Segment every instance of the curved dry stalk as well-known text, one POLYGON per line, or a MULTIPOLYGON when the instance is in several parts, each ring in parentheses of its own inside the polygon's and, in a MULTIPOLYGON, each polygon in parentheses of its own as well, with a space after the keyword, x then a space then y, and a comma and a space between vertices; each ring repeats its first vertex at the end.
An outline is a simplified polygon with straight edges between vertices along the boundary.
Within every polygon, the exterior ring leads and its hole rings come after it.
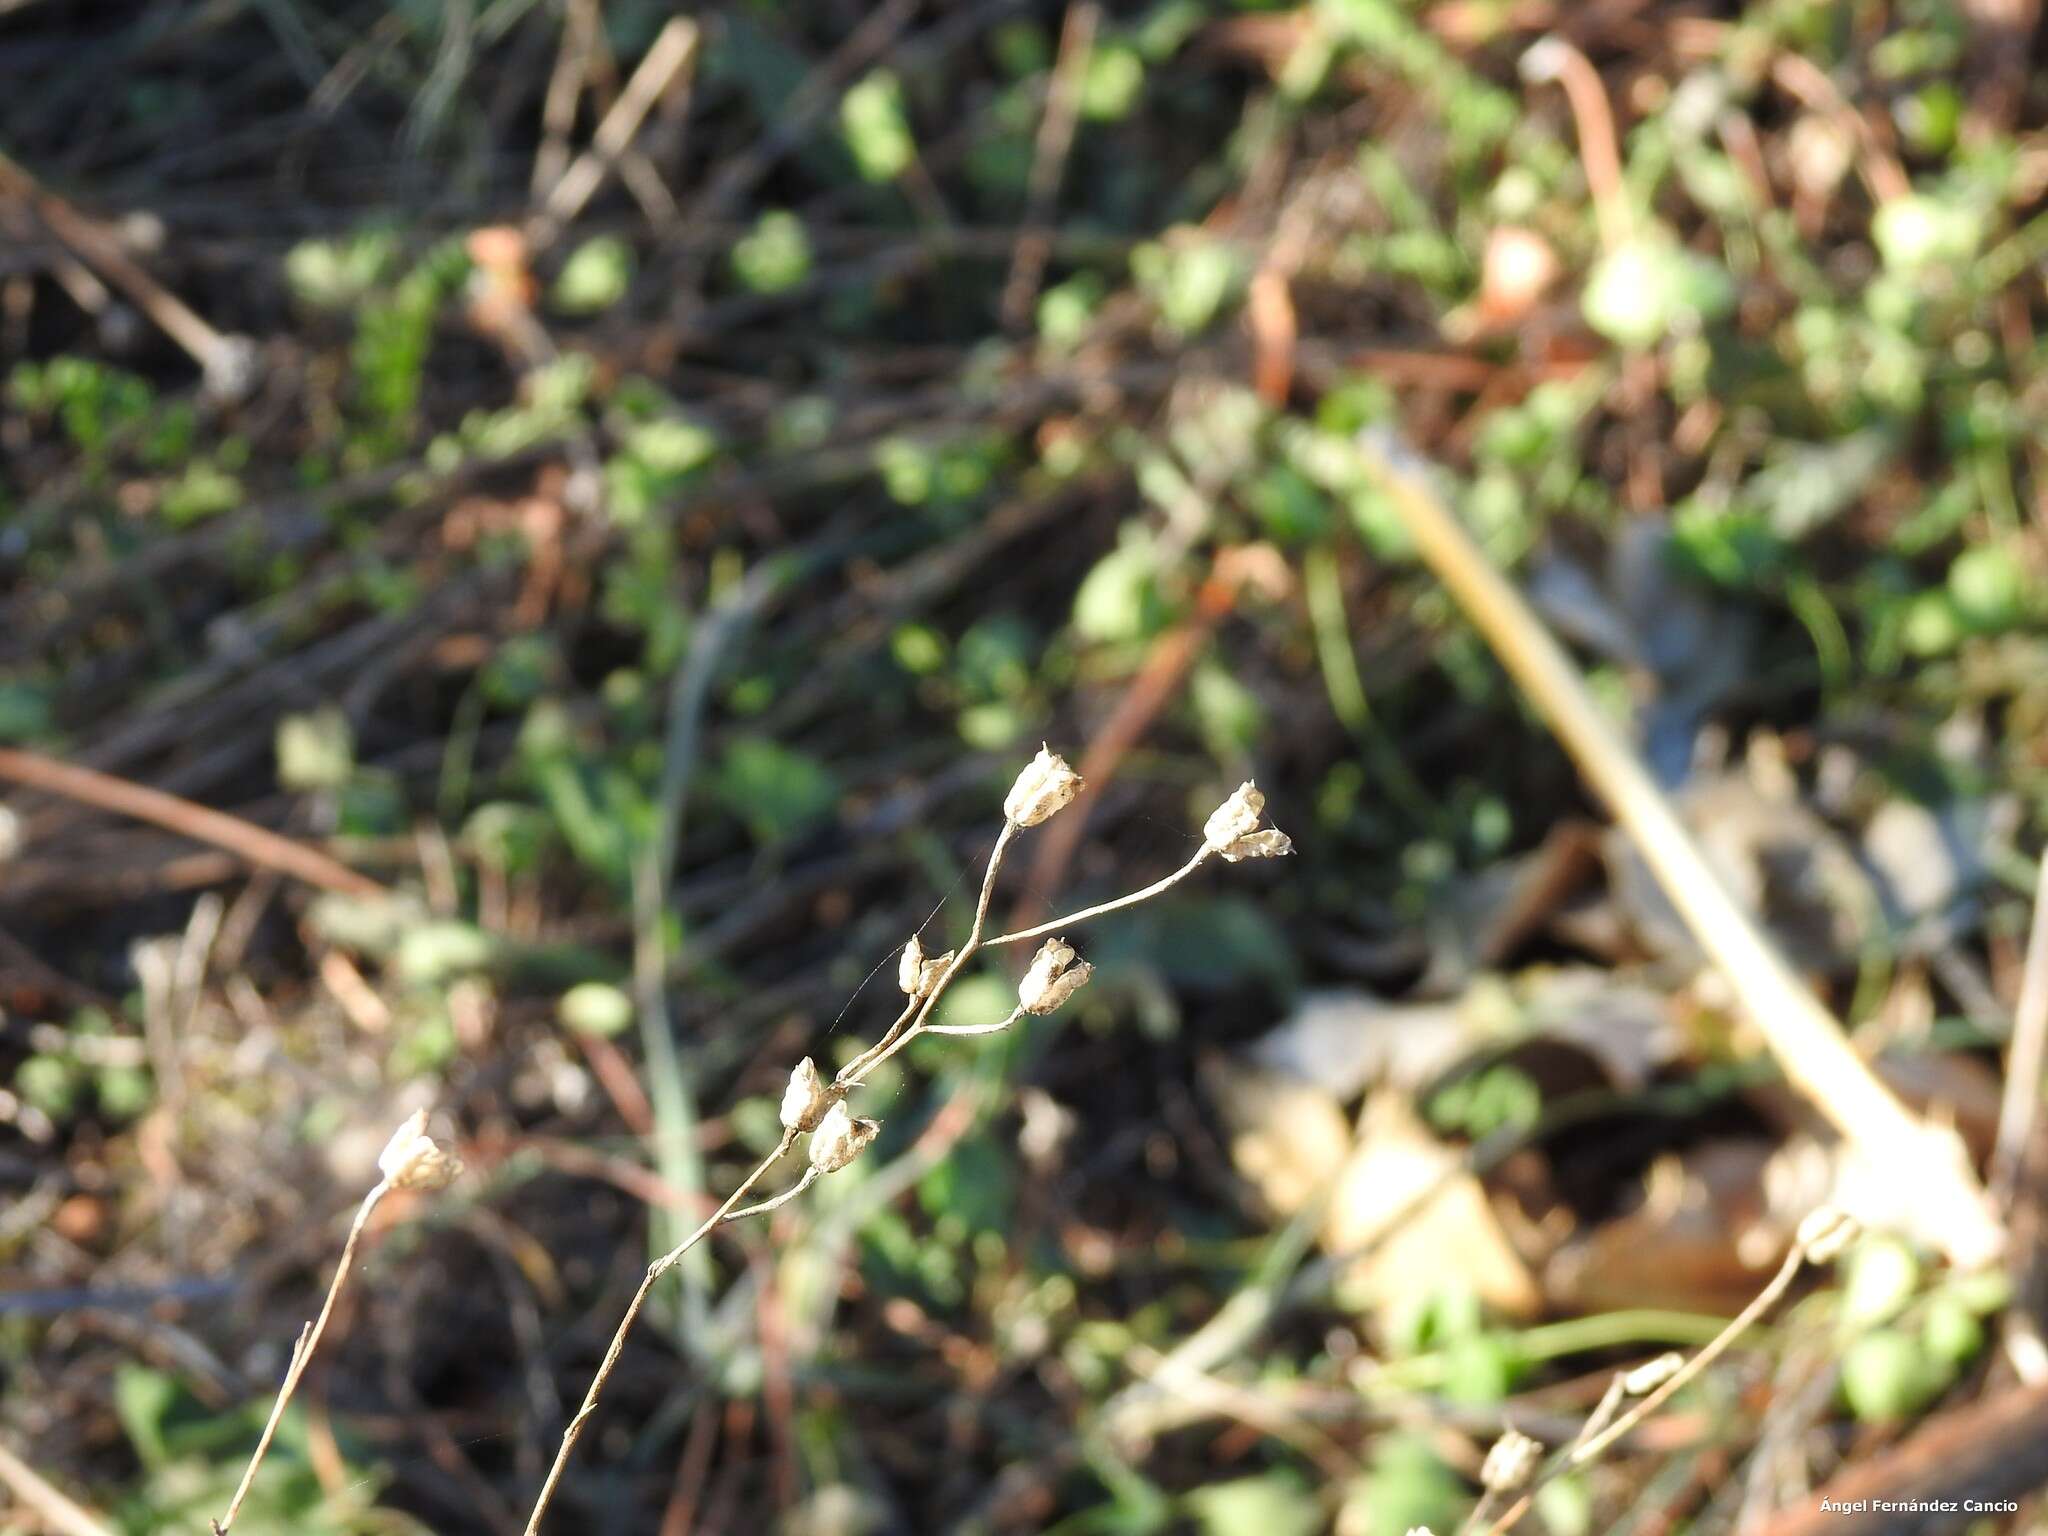
POLYGON ((1593 202, 1603 249, 1610 253, 1626 242, 1631 230, 1631 215, 1624 187, 1613 111, 1597 70, 1578 48, 1560 36, 1549 36, 1530 47, 1520 60, 1523 77, 1532 83, 1553 80, 1562 85, 1575 120, 1584 172, 1593 202))
POLYGON ((379 1202, 394 1187, 389 1178, 383 1178, 366 1194, 349 1228, 337 1267, 316 1320, 306 1325, 295 1343, 285 1377, 256 1447, 223 1517, 211 1522, 212 1536, 226 1536, 251 1488, 255 1476, 268 1451, 284 1411, 316 1349, 346 1277, 363 1230, 379 1202))
POLYGON ((1780 1268, 1743 1310, 1699 1352, 1669 1372, 1626 1413, 1597 1429, 1612 1414, 1625 1392, 1628 1373, 1620 1373, 1576 1440, 1556 1456, 1528 1484, 1515 1503, 1483 1531, 1483 1536, 1505 1536, 1531 1507, 1538 1492, 1556 1477, 1591 1463, 1716 1361, 1784 1295, 1805 1263, 1829 1263, 1856 1234, 1855 1222, 1826 1207, 1812 1213, 1802 1224, 1780 1268))
POLYGON ((1135 892, 1020 930, 1003 934, 984 941, 983 947, 996 947, 1046 936, 1106 914, 1156 897, 1188 877, 1217 850, 1207 842, 1185 864, 1170 874, 1135 892))
POLYGON ((1856 1151, 1912 1197, 1902 1202, 1918 1234, 1963 1269, 1982 1267, 2004 1250, 2005 1232, 1976 1178, 1959 1137, 1910 1112, 1854 1049, 1836 1018, 1799 977, 1753 916, 1731 895, 1659 786, 1602 710, 1562 647, 1453 515, 1428 479, 1426 463, 1385 430, 1374 430, 1357 442, 1362 462, 1391 500, 1421 555, 1531 701, 1631 839, 1700 946, 1719 969, 1792 1083, 1829 1119, 1856 1151))
POLYGON ((227 1536, 273 1439, 285 1409, 317 1347, 353 1261, 358 1242, 380 1200, 394 1190, 432 1191, 447 1187, 462 1171, 461 1160, 426 1136, 427 1112, 421 1108, 403 1122, 389 1139, 377 1159, 378 1181, 366 1194, 351 1223, 336 1270, 316 1319, 305 1327, 295 1343, 287 1372, 257 1445, 222 1519, 210 1521, 212 1536, 227 1536))
POLYGON ((96 1517, 38 1474, 27 1462, 0 1443, 0 1481, 57 1536, 108 1536, 108 1529, 96 1517))
POLYGON ((1276 830, 1257 828, 1264 800, 1250 781, 1241 786, 1205 824, 1203 846, 1183 868, 1137 892, 1038 927, 990 940, 982 939, 1001 862, 1018 832, 1039 824, 1071 802, 1081 787, 1080 777, 1048 750, 1042 750, 1005 798, 1005 821, 989 854, 968 937, 932 977, 914 946, 905 956, 901 983, 910 1000, 877 1042, 855 1056, 826 1084, 808 1056, 792 1073, 781 1111, 785 1130, 777 1145, 694 1232, 650 1266, 625 1311, 578 1410, 566 1428, 522 1535, 537 1536, 575 1445, 618 1362, 626 1340, 655 1283, 718 1225, 772 1212, 793 1200, 823 1175, 849 1165, 878 1133, 877 1122, 851 1118, 844 1102, 853 1089, 921 1034, 976 1035, 1006 1030, 1026 1013, 1052 1013, 1085 981, 1092 968, 1077 960, 1070 945, 1052 944, 1044 948, 1020 987, 1017 1007, 1000 1022, 975 1025, 934 1025, 929 1021, 940 998, 971 957, 986 945, 1012 943, 1139 902, 1170 888, 1214 852, 1232 861, 1291 852, 1290 840, 1276 830), (739 1203, 806 1133, 810 1135, 810 1165, 794 1187, 744 1208, 739 1203))
POLYGON ((798 1133, 787 1129, 778 1143, 699 1227, 648 1267, 609 1344, 578 1411, 567 1426, 524 1529, 524 1536, 536 1536, 574 1447, 622 1353, 627 1338, 655 1283, 716 1227, 738 1214, 739 1203, 792 1147, 798 1133))

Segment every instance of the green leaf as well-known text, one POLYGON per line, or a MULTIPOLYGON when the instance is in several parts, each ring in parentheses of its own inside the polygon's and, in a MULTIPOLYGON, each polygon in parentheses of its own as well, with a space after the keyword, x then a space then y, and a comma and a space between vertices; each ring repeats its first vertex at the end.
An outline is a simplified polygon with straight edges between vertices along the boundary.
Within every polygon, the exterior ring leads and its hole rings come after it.
POLYGON ((1461 1482, 1440 1459, 1427 1439, 1417 1433, 1395 1433, 1381 1435, 1375 1441, 1370 1470, 1349 1488, 1336 1528, 1350 1536, 1403 1536, 1417 1526, 1444 1532, 1455 1528, 1467 1499, 1461 1482))
POLYGON ((789 210, 771 209, 761 215, 751 232, 735 244, 731 259, 735 274, 749 291, 766 296, 785 292, 802 284, 811 275, 812 253, 808 235, 800 218, 789 210))
POLYGON ((756 842, 765 846, 784 840, 814 825, 833 809, 841 792, 836 776, 814 758, 760 737, 741 737, 727 748, 716 783, 717 794, 726 807, 747 825, 756 842))
POLYGON ((1956 199, 1924 194, 1911 194, 1884 202, 1872 217, 1871 235, 1889 271, 1911 275, 1939 267, 1954 267, 1971 261, 1982 243, 1984 219, 1976 210, 1956 199))
POLYGON ((847 91, 841 103, 841 128, 860 174, 868 181, 879 183, 892 181, 903 173, 915 159, 916 147, 908 122, 901 87, 893 72, 878 69, 847 91))
POLYGON ((1096 47, 1089 57, 1080 92, 1080 113, 1086 120, 1102 122, 1120 121, 1130 116, 1142 98, 1145 75, 1144 61, 1135 49, 1123 43, 1109 43, 1096 47))
POLYGON ((112 1392, 116 1417, 145 1466, 160 1466, 171 1458, 166 1439, 166 1423, 181 1394, 175 1380, 166 1373, 138 1365, 124 1364, 116 1369, 112 1392))
POLYGON ((1734 284, 1723 269, 1681 246, 1664 234, 1657 233, 1634 237, 1603 257, 1589 276, 1581 301, 1585 317, 1594 330, 1623 346, 1636 349, 1651 348, 1673 332, 1696 331, 1733 307, 1734 284))
POLYGON ((1200 1488, 1187 1495, 1185 1501, 1205 1536, 1314 1536, 1324 1529, 1325 1520, 1318 1500, 1297 1475, 1284 1469, 1200 1488))
POLYGON ((576 985, 563 994, 558 1003, 558 1013, 565 1026, 578 1033, 603 1037, 618 1035, 630 1026, 635 1015, 631 999, 619 988, 605 983, 592 981, 576 985))
POLYGON ((1939 1395, 1946 1385, 1946 1370, 1932 1358, 1917 1338, 1893 1329, 1880 1329, 1855 1340, 1841 1358, 1841 1385, 1843 1397, 1855 1416, 1867 1422, 1892 1422, 1912 1416, 1939 1395))
POLYGON ((633 252, 626 242, 616 236, 598 236, 584 242, 568 258, 552 289, 551 299, 556 308, 569 314, 590 314, 604 311, 619 302, 630 288, 635 265, 633 252))
POLYGON ((1117 549, 1102 557, 1082 580, 1074 598, 1073 626, 1083 639, 1099 642, 1127 642, 1146 638, 1165 625, 1170 613, 1158 589, 1158 567, 1161 559, 1150 534, 1140 522, 1126 523, 1117 549))
POLYGON ((1980 632, 1996 632, 2012 627, 2023 614, 2027 598, 2025 572, 2014 550, 2002 544, 1986 544, 1966 549, 1954 559, 1947 573, 1947 588, 1957 613, 1966 625, 1980 632))
POLYGON ((346 716, 338 707, 326 706, 310 713, 283 716, 276 728, 275 742, 278 781, 285 789, 296 791, 336 790, 346 783, 354 770, 354 733, 346 716))
POLYGON ((48 733, 53 723, 49 697, 46 690, 30 684, 18 682, 0 682, 0 743, 24 742, 48 733))

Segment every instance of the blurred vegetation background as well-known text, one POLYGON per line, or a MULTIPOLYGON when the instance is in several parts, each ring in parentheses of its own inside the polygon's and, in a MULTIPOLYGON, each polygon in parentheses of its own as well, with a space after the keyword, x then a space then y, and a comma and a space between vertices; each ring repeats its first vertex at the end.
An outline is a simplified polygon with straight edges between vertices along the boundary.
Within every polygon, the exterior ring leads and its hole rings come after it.
MULTIPOLYGON (((1707 1338, 1762 1285, 1832 1158, 1667 906, 1360 472, 1355 434, 1390 423, 1452 473, 1466 522, 1560 631, 1723 870, 1911 1101, 1989 1150, 2048 802, 2048 548, 2042 484, 2048 141, 2036 0, 1598 0, 1103 0, 743 0, 682 13, 652 0, 0 0, 0 744, 224 812, 340 861, 362 885, 256 868, 174 806, 153 820, 15 782, 0 806, 0 1438, 120 1532, 197 1531, 222 1510, 387 1133, 420 1106, 470 1165, 454 1191, 386 1210, 237 1531, 513 1533, 642 1269, 776 1137, 775 1100, 796 1057, 843 1060, 894 1014, 894 951, 960 939, 1008 781, 1044 740, 1089 774, 1093 797, 1025 842, 997 891, 998 918, 1033 922, 1172 870, 1228 790, 1255 775, 1297 857, 1217 871, 1075 937, 1100 971, 1074 1006, 989 1040, 921 1041, 866 1098, 883 1142, 803 1201, 719 1236, 659 1293, 570 1472, 555 1530, 1389 1535, 1458 1525, 1502 1427, 1565 1441, 1619 1366, 1707 1338)), ((1875 1237, 1680 1400, 1654 1437, 1544 1490, 1528 1530, 1734 1530, 2011 1384, 2038 1296, 1875 1237)), ((948 995, 957 1022, 1003 1014, 1015 974, 992 962, 948 995)))

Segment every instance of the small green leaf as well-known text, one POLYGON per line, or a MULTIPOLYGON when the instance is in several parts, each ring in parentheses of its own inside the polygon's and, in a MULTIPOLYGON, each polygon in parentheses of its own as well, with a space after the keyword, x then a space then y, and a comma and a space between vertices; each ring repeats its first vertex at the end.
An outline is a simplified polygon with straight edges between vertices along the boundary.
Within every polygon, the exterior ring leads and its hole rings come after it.
POLYGON ((354 735, 348 719, 338 707, 327 706, 310 713, 283 716, 276 729, 275 742, 278 782, 286 789, 296 791, 336 790, 347 782, 354 769, 354 735))
POLYGON ((752 292, 766 296, 785 292, 802 284, 810 276, 813 252, 802 220, 789 210, 773 209, 763 213, 750 233, 735 244, 731 260, 736 277, 752 292))
POLYGON ((908 122, 901 87, 893 72, 876 70, 846 92, 841 104, 841 127, 848 148, 862 177, 876 183, 893 181, 911 166, 917 150, 908 122))
POLYGON ((717 781, 717 794, 729 810, 746 823, 756 842, 765 845, 785 840, 823 819, 835 805, 841 790, 834 775, 816 759, 760 737, 744 737, 732 742, 725 755, 717 781))
POLYGON ((1885 201, 1872 217, 1871 235, 1889 271, 1910 274, 1966 263, 1975 256, 1983 238, 1983 218, 1973 209, 1954 199, 1924 194, 1911 194, 1885 201))
POLYGON ((180 1396, 175 1380, 166 1373, 138 1365, 124 1364, 116 1368, 113 1386, 115 1414, 141 1461, 147 1466, 160 1467, 170 1459, 165 1425, 180 1396))
POLYGON ((1145 65, 1137 50, 1123 43, 1108 43, 1095 48, 1089 58, 1080 93, 1080 112, 1086 120, 1101 122, 1122 121, 1135 110, 1143 93, 1145 65))
POLYGON ((592 981, 578 984, 563 994, 558 1003, 558 1013, 565 1026, 578 1033, 606 1037, 622 1033, 633 1022, 634 1008, 631 1000, 623 990, 610 984, 592 981))
POLYGON ((1855 1340, 1841 1357, 1841 1386, 1844 1399, 1855 1416, 1867 1422, 1891 1422, 1910 1417, 1928 1404, 1945 1386, 1944 1373, 1918 1339, 1894 1329, 1880 1329, 1855 1340))
POLYGON ((1588 323, 1597 331, 1626 348, 1651 348, 1675 331, 1695 331, 1733 306, 1734 286, 1725 271, 1661 234, 1647 234, 1627 241, 1601 259, 1588 278, 1581 302, 1588 323))
POLYGON ((1308 1536, 1316 1536, 1326 1525, 1319 1501, 1298 1476, 1283 1469, 1199 1488, 1184 1499, 1205 1536, 1308 1536))
POLYGON ((2003 544, 1985 544, 1966 549, 1954 559, 1947 573, 1947 589, 1959 616, 1967 626, 1981 632, 1997 632, 2011 627, 2023 614, 2026 598, 2026 575, 2015 552, 2003 544))
POLYGON ((551 292, 554 307, 569 314, 592 314, 611 308, 625 296, 630 287, 635 266, 632 249, 616 236, 597 236, 581 244, 566 261, 551 292))

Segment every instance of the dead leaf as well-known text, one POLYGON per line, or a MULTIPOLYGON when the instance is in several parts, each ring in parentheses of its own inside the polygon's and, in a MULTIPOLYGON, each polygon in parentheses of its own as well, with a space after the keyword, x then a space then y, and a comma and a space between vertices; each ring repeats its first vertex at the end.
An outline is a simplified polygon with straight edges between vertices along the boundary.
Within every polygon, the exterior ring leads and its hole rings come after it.
POLYGON ((1462 1155, 1433 1138, 1405 1095, 1389 1090, 1370 1095, 1361 1120, 1359 1139, 1332 1199, 1321 1239, 1327 1251, 1343 1254, 1376 1244, 1349 1274, 1345 1289, 1382 1315, 1406 1311, 1458 1286, 1469 1287, 1485 1304, 1509 1318, 1526 1319, 1540 1310, 1541 1298, 1534 1276, 1504 1234, 1479 1180, 1464 1169, 1462 1155))

